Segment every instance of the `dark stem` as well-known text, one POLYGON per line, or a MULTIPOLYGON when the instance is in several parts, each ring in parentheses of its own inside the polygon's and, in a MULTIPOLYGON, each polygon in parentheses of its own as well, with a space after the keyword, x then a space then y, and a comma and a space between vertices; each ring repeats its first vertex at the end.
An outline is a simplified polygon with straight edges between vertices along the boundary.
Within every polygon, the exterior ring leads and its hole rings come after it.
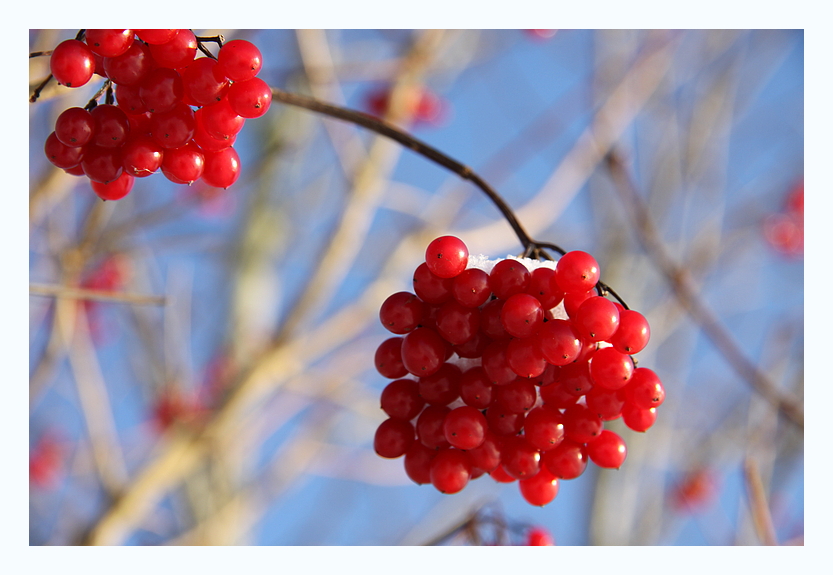
POLYGON ((53 78, 53 75, 50 73, 34 90, 29 100, 31 103, 35 103, 39 97, 42 91, 48 84, 53 78))
POLYGON ((525 250, 531 253, 540 252, 541 243, 534 241, 525 230, 512 210, 494 189, 470 168, 400 129, 367 114, 326 103, 304 95, 286 92, 276 88, 272 88, 273 99, 283 103, 304 108, 308 110, 356 124, 393 140, 449 170, 466 180, 470 181, 483 191, 496 206, 512 228, 525 250))
MULTIPOLYGON (((554 260, 545 250, 549 249, 563 255, 567 252, 555 244, 537 241, 531 238, 519 221, 514 212, 499 194, 491 186, 469 167, 404 131, 382 120, 364 113, 337 106, 303 95, 284 91, 277 88, 272 88, 273 99, 278 101, 359 125, 395 141, 456 174, 463 179, 470 181, 486 194, 489 199, 493 202, 512 228, 524 248, 521 256, 530 258, 554 260)), ((617 293, 604 283, 598 282, 597 289, 601 295, 611 294, 622 304, 625 309, 629 309, 628 305, 617 293)))
POLYGON ((53 50, 47 50, 45 51, 40 51, 32 52, 28 55, 30 59, 36 57, 47 56, 51 56, 53 50))
POLYGON ((218 58, 208 50, 204 45, 205 42, 213 42, 217 44, 219 48, 222 48, 224 41, 224 37, 221 35, 216 35, 218 36, 204 37, 196 36, 197 46, 200 51, 208 57, 216 60, 218 58))

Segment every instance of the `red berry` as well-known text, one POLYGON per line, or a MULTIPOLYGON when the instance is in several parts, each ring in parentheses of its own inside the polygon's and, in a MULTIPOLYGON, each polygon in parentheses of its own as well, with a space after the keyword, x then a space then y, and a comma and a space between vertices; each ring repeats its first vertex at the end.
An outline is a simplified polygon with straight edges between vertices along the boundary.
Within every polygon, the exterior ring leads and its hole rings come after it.
POLYGON ((85 175, 92 180, 101 183, 108 183, 113 181, 120 176, 123 171, 121 153, 121 148, 107 148, 90 144, 85 149, 83 158, 81 162, 85 175))
POLYGON ((483 443, 488 429, 488 425, 485 417, 478 409, 468 406, 462 406, 451 410, 444 419, 443 427, 446 440, 454 447, 465 450, 475 449, 483 443))
POLYGON ((218 53, 218 63, 221 71, 226 77, 235 82, 240 82, 256 77, 262 66, 262 56, 260 51, 253 43, 240 39, 236 39, 225 43, 218 53))
POLYGON ((493 385, 505 385, 515 380, 518 376, 508 363, 507 355, 508 341, 496 341, 488 345, 483 354, 481 364, 488 378, 493 385))
POLYGON ((620 311, 619 318, 619 326, 615 333, 608 340, 617 351, 631 355, 635 354, 643 350, 647 344, 650 338, 650 327, 645 317, 637 311, 631 310, 620 311))
POLYGON ((53 50, 50 59, 50 71, 59 84, 74 88, 82 86, 90 80, 95 70, 95 60, 92 52, 87 45, 78 40, 70 39, 62 42, 53 50))
POLYGON ((509 341, 506 350, 506 359, 512 371, 520 377, 527 379, 535 378, 543 374, 547 367, 547 362, 540 350, 538 339, 534 337, 522 339, 513 339, 509 341))
POLYGON ((508 474, 505 470, 502 465, 498 465, 491 473, 490 471, 490 476, 496 481, 500 483, 511 483, 517 481, 517 479, 508 474))
POLYGON ((426 264, 431 272, 438 277, 443 278, 453 278, 461 273, 465 270, 468 263, 468 249, 464 242, 458 238, 453 236, 444 236, 435 239, 428 246, 425 253, 426 264))
POLYGON ((558 410, 545 407, 539 407, 532 410, 527 414, 524 425, 524 434, 528 442, 536 448, 542 451, 547 451, 556 447, 564 439, 564 433, 563 418, 561 414, 558 410))
POLYGON ((560 444, 553 449, 543 453, 542 460, 543 465, 556 477, 567 480, 579 477, 586 469, 588 458, 585 445, 565 438, 560 444))
POLYGON ((386 458, 397 458, 403 456, 411 447, 414 442, 414 428, 409 421, 391 418, 386 420, 377 428, 374 439, 374 448, 377 454, 386 458))
POLYGON ((150 135, 156 143, 166 149, 180 148, 190 141, 194 133, 195 121, 193 112, 189 106, 179 101, 169 112, 153 114, 150 121, 150 135))
POLYGON ((565 437, 573 441, 580 443, 586 443, 595 439, 599 436, 603 429, 603 423, 599 416, 591 411, 584 405, 580 404, 576 404, 569 407, 564 411, 563 418, 565 437))
POLYGON ((453 280, 449 278, 442 278, 434 274, 426 263, 422 263, 416 268, 413 278, 413 285, 415 293, 425 302, 433 305, 437 305, 445 302, 452 298, 452 290, 453 280))
POLYGON ((489 277, 489 282, 494 295, 501 299, 507 299, 513 295, 525 292, 529 284, 530 278, 530 273, 523 264, 516 260, 509 259, 500 261, 493 267, 489 277))
POLYGON ((499 467, 500 463, 500 437, 487 428, 482 442, 479 446, 473 449, 467 450, 472 464, 474 468, 482 470, 487 473, 491 473, 499 467))
POLYGON ((205 167, 202 178, 205 183, 214 187, 226 189, 236 182, 240 173, 240 162, 238 152, 230 146, 218 151, 205 151, 205 167))
POLYGON ((467 485, 471 477, 472 467, 467 452, 455 449, 443 449, 432 459, 430 467, 430 480, 436 489, 443 493, 450 494, 459 492, 467 485))
POLYGON ((501 315, 505 300, 495 299, 485 304, 481 309, 481 329, 488 337, 494 340, 507 339, 511 336, 506 331, 501 320, 501 315))
POLYGON ((126 114, 131 115, 143 114, 148 111, 140 96, 140 88, 141 84, 132 85, 118 84, 115 88, 115 94, 118 107, 123 110, 126 114))
POLYGON ((604 468, 619 469, 626 458, 627 452, 627 448, 623 439, 617 434, 609 430, 603 430, 597 438, 590 442, 586 446, 588 457, 597 465, 604 468))
POLYGON ((518 293, 507 298, 501 310, 501 321, 506 331, 515 338, 527 338, 537 333, 543 322, 543 308, 538 299, 526 293, 518 293))
POLYGON ((627 400, 632 405, 641 409, 648 409, 658 407, 664 402, 665 396, 665 392, 663 384, 657 374, 648 368, 641 367, 635 369, 629 382, 624 389, 627 400))
POLYGON ((122 148, 121 154, 123 167, 125 172, 135 177, 145 177, 154 173, 161 167, 163 159, 163 149, 148 136, 130 137, 122 148))
POLYGON ((177 71, 169 68, 161 67, 149 72, 139 85, 139 92, 140 98, 147 110, 153 113, 162 113, 170 111, 182 100, 184 92, 182 79, 177 71))
MULTIPOLYGON (((532 505, 542 507, 554 500, 557 495, 559 488, 559 481, 546 467, 542 467, 533 477, 519 481, 519 487, 520 491, 525 500, 532 505)), ((552 545, 552 543, 544 543, 538 542, 537 545, 552 545)))
POLYGON ((138 29, 134 31, 140 39, 149 44, 163 44, 169 41, 177 34, 178 30, 176 29, 138 29))
POLYGON ((214 104, 222 100, 228 92, 229 84, 216 60, 207 57, 196 59, 181 71, 181 75, 184 94, 198 106, 206 106, 214 104))
POLYGON ((620 313, 612 301, 600 296, 593 296, 585 300, 579 306, 573 318, 573 324, 581 337, 594 342, 608 340, 618 329, 620 318, 620 313))
POLYGON ((539 527, 535 528, 531 529, 527 535, 527 540, 526 545, 531 546, 555 546, 554 540, 548 531, 539 527))
POLYGON ((398 292, 388 297, 381 305, 379 314, 382 325, 389 331, 396 334, 404 334, 414 330, 422 323, 427 313, 427 306, 415 295, 409 292, 398 292))
POLYGON ((437 450, 426 447, 416 440, 404 456, 404 468, 409 478, 415 483, 419 485, 430 483, 430 463, 437 453, 437 450))
POLYGON ((633 360, 627 355, 621 353, 610 347, 597 350, 589 360, 590 374, 593 380, 594 384, 607 389, 614 390, 619 389, 625 386, 631 378, 634 368, 633 360))
POLYGON ((393 337, 382 342, 377 349, 374 360, 376 368, 381 375, 390 379, 397 379, 407 375, 408 372, 402 361, 401 349, 403 341, 402 337, 393 337))
POLYGON ((561 368, 559 382, 570 393, 579 397, 585 395, 594 388, 592 379, 590 375, 589 366, 586 361, 578 361, 561 368))
POLYGON ((557 263, 555 273, 553 277, 557 288, 566 293, 583 293, 592 289, 599 281, 600 273, 597 261, 588 253, 581 251, 571 251, 562 256, 557 263))
POLYGON ((622 419, 626 426, 635 431, 640 432, 645 432, 655 423, 656 417, 656 408, 643 409, 626 402, 622 410, 622 419))
POLYGON ((144 43, 135 39, 130 48, 120 56, 104 58, 104 70, 108 78, 118 85, 124 84, 136 87, 156 65, 149 49, 144 43))
POLYGON ((85 41, 92 52, 104 57, 113 57, 121 55, 129 49, 133 42, 134 38, 134 31, 127 29, 87 29, 85 33, 85 41))
POLYGON ((489 429, 498 436, 513 436, 519 433, 523 428, 525 417, 523 413, 513 413, 497 405, 493 405, 488 408, 484 414, 489 425, 489 429))
POLYGON ((491 295, 491 289, 488 282, 489 276, 485 271, 475 268, 471 268, 463 271, 453 279, 452 286, 452 293, 454 298, 462 305, 466 307, 476 308, 486 303, 491 295))
POLYGON ((494 394, 492 385, 481 366, 475 366, 463 373, 460 378, 460 398, 468 405, 480 409, 484 409, 490 405, 494 394))
POLYGON ((420 327, 405 335, 401 350, 403 364, 411 374, 419 376, 429 376, 437 372, 444 363, 448 345, 437 332, 429 328, 420 327))
POLYGON ((568 365, 577 359, 582 348, 581 341, 574 329, 571 322, 559 319, 553 319, 543 324, 538 335, 539 347, 545 359, 554 366, 568 365))
POLYGON ((514 413, 525 413, 533 408, 537 400, 537 390, 534 384, 525 379, 518 378, 514 381, 506 385, 498 386, 494 388, 494 404, 501 409, 514 413))
POLYGON ((556 307, 563 299, 564 293, 557 289, 553 289, 553 281, 554 269, 542 267, 534 269, 530 274, 530 278, 526 293, 536 297, 541 303, 543 309, 548 310, 556 307))
POLYGON ((165 151, 161 168, 165 176, 172 182, 182 184, 190 184, 199 179, 202 175, 204 170, 205 160, 203 153, 197 145, 191 141, 183 146, 165 151))
POLYGON ((460 387, 460 381, 462 374, 461 369, 456 365, 444 362, 436 372, 428 376, 420 377, 418 387, 420 397, 426 402, 432 405, 447 405, 454 401, 459 397, 460 387))
POLYGON ((263 116, 268 110, 270 106, 272 98, 272 94, 271 89, 266 82, 259 78, 255 77, 241 82, 235 82, 230 86, 227 97, 229 104, 236 114, 244 118, 257 118, 263 116))
POLYGON ((111 182, 106 184, 94 181, 91 181, 91 186, 94 192, 103 200, 117 200, 122 198, 128 194, 132 189, 135 179, 132 175, 123 172, 118 178, 111 182))
POLYGON ((193 31, 186 29, 178 29, 175 35, 169 40, 162 44, 149 44, 150 52, 157 64, 163 67, 175 69, 186 67, 193 61, 197 51, 197 41, 193 31))
POLYGON ((501 458, 501 462, 504 469, 509 475, 518 479, 526 479, 534 476, 539 471, 540 463, 541 453, 522 436, 513 436, 504 438, 500 446, 501 458))
POLYGON ((55 126, 55 135, 62 144, 72 147, 78 147, 86 145, 92 139, 95 129, 95 122, 89 111, 79 107, 72 107, 65 110, 58 116, 55 126))
POLYGON ((587 407, 604 421, 614 420, 620 417, 625 403, 625 398, 624 389, 616 390, 610 390, 600 387, 594 387, 585 394, 585 399, 587 407))
POLYGON ((44 151, 47 158, 52 164, 60 168, 67 169, 77 166, 81 163, 85 154, 85 148, 81 147, 68 146, 59 141, 54 131, 47 138, 44 145, 44 151))
POLYGON ((89 112, 94 122, 94 134, 92 139, 92 143, 98 146, 109 148, 117 148, 123 146, 130 133, 130 125, 127 117, 123 110, 113 105, 98 105, 89 112))
POLYGON ((388 384, 382 391, 380 401, 381 407, 386 414, 390 417, 396 419, 410 420, 416 417, 423 409, 425 402, 420 396, 417 382, 410 379, 399 379, 388 384))
POLYGON ((445 418, 451 410, 447 407, 442 405, 427 405, 418 418, 416 424, 416 431, 419 441, 425 446, 434 449, 443 449, 451 446, 445 438, 444 427, 445 418))
POLYGON ((455 345, 460 345, 471 339, 479 331, 480 323, 480 313, 478 309, 463 306, 453 299, 440 306, 435 317, 437 332, 448 342, 455 345))

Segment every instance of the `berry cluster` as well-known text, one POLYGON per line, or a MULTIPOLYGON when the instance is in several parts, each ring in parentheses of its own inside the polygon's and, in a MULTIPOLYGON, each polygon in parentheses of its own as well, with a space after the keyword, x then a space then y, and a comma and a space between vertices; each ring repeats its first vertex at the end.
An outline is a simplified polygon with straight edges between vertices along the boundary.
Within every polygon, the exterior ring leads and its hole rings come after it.
POLYGON ((598 294, 599 267, 593 256, 581 251, 568 252, 556 263, 516 257, 495 261, 469 254, 466 245, 457 237, 445 236, 431 242, 413 277, 414 293, 402 292, 389 296, 380 307, 380 321, 395 336, 384 341, 374 355, 378 373, 392 380, 381 393, 381 407, 388 417, 378 428, 374 442, 376 453, 385 458, 404 457, 405 472, 417 484, 431 483, 442 493, 460 492, 470 480, 489 473, 497 482, 518 482, 523 497, 533 505, 546 505, 556 496, 560 479, 574 479, 583 473, 589 460, 604 468, 619 468, 626 457, 626 444, 618 434, 604 428, 604 422, 621 418, 630 429, 642 432, 651 427, 666 393, 660 380, 650 368, 636 367, 632 357, 648 344, 649 326, 644 316, 598 294))
POLYGON ((255 45, 245 40, 234 40, 223 44, 221 37, 211 39, 221 45, 217 56, 197 58, 198 51, 210 54, 192 31, 187 29, 85 30, 81 38, 63 41, 51 52, 50 65, 52 75, 62 86, 77 87, 87 84, 94 74, 106 78, 106 103, 99 105, 95 98, 85 107, 69 108, 60 114, 44 148, 49 161, 71 174, 88 176, 95 194, 106 200, 120 199, 129 193, 136 177, 146 177, 160 170, 172 182, 190 184, 199 179, 216 188, 229 188, 240 174, 240 159, 233 145, 246 119, 261 117, 271 104, 271 90, 266 82, 256 76, 262 67, 261 53, 255 45))

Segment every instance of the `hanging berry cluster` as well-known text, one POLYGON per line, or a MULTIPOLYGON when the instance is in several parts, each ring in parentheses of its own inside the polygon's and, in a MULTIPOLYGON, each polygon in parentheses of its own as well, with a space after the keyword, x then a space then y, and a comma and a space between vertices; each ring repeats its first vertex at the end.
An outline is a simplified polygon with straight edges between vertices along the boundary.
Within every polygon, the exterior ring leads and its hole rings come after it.
POLYGON ((233 145, 246 119, 261 117, 271 104, 271 88, 257 76, 262 66, 261 53, 255 45, 245 40, 234 40, 223 44, 222 38, 199 38, 189 29, 90 30, 59 44, 50 55, 51 76, 60 84, 70 87, 84 86, 95 74, 107 78, 105 103, 100 104, 95 97, 87 106, 70 108, 61 113, 45 144, 45 153, 50 162, 71 174, 88 177, 94 191, 103 199, 116 201, 129 193, 136 177, 146 177, 160 170, 172 182, 189 185, 200 179, 210 186, 229 188, 240 174, 240 159, 233 145), (221 45, 216 58, 203 46, 208 39, 221 45), (198 51, 207 57, 197 58, 198 51))
POLYGON ((498 482, 518 482, 523 496, 531 505, 544 505, 555 499, 560 479, 574 479, 583 473, 589 460, 603 468, 619 468, 626 458, 626 442, 617 434, 604 428, 604 422, 621 418, 629 429, 642 432, 651 427, 666 393, 660 380, 650 368, 636 367, 632 357, 648 344, 649 326, 643 315, 599 294, 599 267, 592 255, 579 251, 568 252, 556 262, 513 257, 496 261, 469 255, 467 247, 458 237, 444 236, 431 242, 413 277, 414 293, 402 292, 389 296, 380 307, 380 321, 394 335, 379 345, 374 362, 380 374, 392 380, 381 393, 381 407, 388 417, 378 428, 373 443, 378 455, 389 458, 403 457, 406 474, 417 484, 430 483, 443 493, 459 493, 470 481, 487 473, 498 482))

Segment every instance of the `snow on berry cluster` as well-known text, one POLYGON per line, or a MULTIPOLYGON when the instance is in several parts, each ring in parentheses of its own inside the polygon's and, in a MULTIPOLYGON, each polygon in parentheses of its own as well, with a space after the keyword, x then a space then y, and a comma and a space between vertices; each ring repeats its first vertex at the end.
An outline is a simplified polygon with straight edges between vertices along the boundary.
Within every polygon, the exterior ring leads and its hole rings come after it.
POLYGON ((399 292, 388 297, 380 308, 380 321, 394 335, 379 346, 374 361, 379 374, 392 380, 381 393, 381 407, 388 417, 378 428, 373 443, 378 456, 404 459, 405 472, 417 485, 430 483, 443 493, 459 493, 471 480, 488 473, 497 482, 518 482, 522 496, 531 504, 541 506, 555 499, 560 479, 574 479, 583 473, 589 460, 604 468, 620 468, 626 456, 626 444, 618 434, 604 428, 604 422, 621 418, 631 430, 644 432, 653 424, 666 392, 653 370, 635 366, 632 357, 648 344, 649 326, 644 316, 598 294, 599 267, 592 255, 579 251, 568 252, 556 262, 509 257, 499 260, 469 255, 466 245, 457 237, 445 236, 432 241, 413 277, 414 292, 399 292))
POLYGON ((62 111, 45 143, 45 153, 50 162, 71 174, 88 177, 95 193, 105 200, 121 199, 131 191, 135 178, 149 176, 159 170, 172 182, 190 184, 200 179, 216 188, 229 188, 240 174, 240 159, 233 145, 246 119, 261 117, 271 104, 271 91, 266 82, 256 76, 262 67, 261 53, 255 45, 245 40, 233 40, 222 45, 216 57, 197 57, 200 40, 189 29, 89 30, 80 39, 65 40, 52 51, 49 69, 58 83, 70 87, 83 86, 96 74, 110 80, 105 104, 99 104, 94 100, 84 108, 75 107, 62 111))

